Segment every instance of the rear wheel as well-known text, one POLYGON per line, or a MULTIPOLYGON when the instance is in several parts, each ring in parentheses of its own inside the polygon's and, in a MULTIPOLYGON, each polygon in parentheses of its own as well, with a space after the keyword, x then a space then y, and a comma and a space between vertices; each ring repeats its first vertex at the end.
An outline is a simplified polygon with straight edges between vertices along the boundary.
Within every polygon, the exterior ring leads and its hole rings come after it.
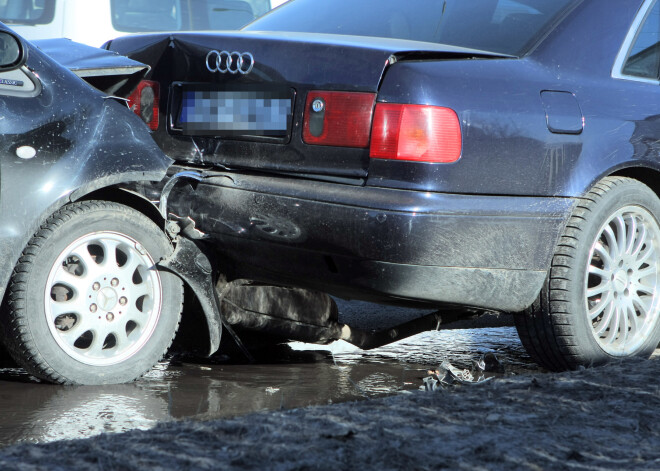
POLYGON ((175 275, 157 270, 154 263, 171 253, 172 249, 166 236, 153 222, 140 213, 125 206, 106 202, 82 202, 66 206, 50 218, 28 244, 13 274, 9 289, 9 315, 3 320, 5 340, 10 352, 17 362, 32 374, 48 381, 72 384, 105 384, 131 381, 148 371, 163 355, 169 346, 178 327, 182 303, 182 283, 175 275))
POLYGON ((527 312, 516 315, 516 326, 524 346, 538 363, 553 371, 602 364, 614 359, 634 356, 649 357, 660 341, 660 201, 648 187, 635 180, 619 177, 607 177, 597 184, 578 204, 563 234, 553 259, 549 275, 538 299, 527 312))

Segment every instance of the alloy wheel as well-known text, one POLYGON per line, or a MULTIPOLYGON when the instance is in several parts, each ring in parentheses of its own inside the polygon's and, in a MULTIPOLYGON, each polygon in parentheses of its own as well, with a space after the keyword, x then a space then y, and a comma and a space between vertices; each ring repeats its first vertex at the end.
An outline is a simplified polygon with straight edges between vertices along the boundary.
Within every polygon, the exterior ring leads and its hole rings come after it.
POLYGON ((660 240, 660 228, 654 217, 645 209, 639 206, 627 206, 616 211, 600 229, 597 237, 591 248, 585 280, 587 314, 592 333, 598 344, 606 353, 615 356, 626 356, 636 351, 642 343, 648 339, 649 333, 656 325, 660 313, 659 292, 660 252, 657 247, 660 240))
POLYGON ((58 344, 73 359, 92 366, 105 366, 122 362, 137 353, 150 338, 158 322, 161 310, 162 286, 159 273, 154 267, 154 261, 149 254, 138 242, 124 234, 108 231, 89 234, 77 239, 61 252, 49 273, 45 294, 45 313, 50 331, 58 344))

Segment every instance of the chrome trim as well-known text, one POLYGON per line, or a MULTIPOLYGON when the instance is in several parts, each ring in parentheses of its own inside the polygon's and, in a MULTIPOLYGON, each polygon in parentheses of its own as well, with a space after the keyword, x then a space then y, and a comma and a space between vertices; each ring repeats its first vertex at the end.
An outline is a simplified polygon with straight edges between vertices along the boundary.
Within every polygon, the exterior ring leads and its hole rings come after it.
POLYGON ((624 64, 627 59, 641 25, 654 5, 657 0, 647 0, 640 8, 631 26, 621 47, 614 63, 611 76, 616 79, 630 80, 635 81, 652 84, 660 84, 660 80, 655 80, 641 77, 626 75, 622 72, 624 64))
POLYGON ((239 73, 245 75, 251 72, 255 63, 253 55, 248 52, 241 53, 237 51, 230 52, 223 50, 224 51, 211 50, 207 55, 205 61, 206 68, 213 73, 215 72, 235 74, 239 73))
MULTIPOLYGON (((180 132, 184 131, 182 127, 175 127, 174 116, 172 110, 173 99, 175 87, 181 88, 182 84, 177 82, 171 84, 171 91, 167 110, 168 120, 169 127, 171 131, 180 132)), ((180 109, 179 112, 180 114, 180 109)))
POLYGON ((10 71, 0 71, 0 78, 24 79, 24 84, 18 87, 10 86, 0 86, 0 96, 6 96, 32 98, 41 94, 42 90, 42 86, 38 74, 35 73, 25 65, 10 71), (6 76, 12 73, 11 77, 6 76))

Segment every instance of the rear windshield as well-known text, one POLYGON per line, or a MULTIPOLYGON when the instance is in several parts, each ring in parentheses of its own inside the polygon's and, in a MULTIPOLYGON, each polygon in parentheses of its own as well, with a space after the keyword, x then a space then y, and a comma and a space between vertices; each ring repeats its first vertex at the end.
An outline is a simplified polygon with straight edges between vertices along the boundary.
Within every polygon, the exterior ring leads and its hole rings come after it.
POLYGON ((36 25, 43 24, 47 24, 53 21, 55 6, 55 0, 0 0, 0 21, 9 24, 36 25))
POLYGON ((111 0, 112 25, 116 30, 124 32, 178 31, 231 30, 240 28, 267 12, 270 8, 270 0, 121 0, 111 0))
POLYGON ((564 14, 582 0, 335 0, 329 1, 307 0, 293 0, 244 28, 250 30, 325 33, 405 39, 453 45, 512 55, 522 55, 562 18, 564 14))

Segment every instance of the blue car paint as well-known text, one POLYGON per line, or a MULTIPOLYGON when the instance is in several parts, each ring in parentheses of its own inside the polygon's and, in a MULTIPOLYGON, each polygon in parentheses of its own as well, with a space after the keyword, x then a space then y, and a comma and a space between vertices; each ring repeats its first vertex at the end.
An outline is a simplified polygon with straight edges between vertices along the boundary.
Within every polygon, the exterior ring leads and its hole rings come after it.
POLYGON ((107 47, 152 66, 150 77, 160 82, 170 109, 161 111, 164 122, 172 111, 168 85, 176 81, 220 84, 271 82, 289 84, 296 92, 293 132, 287 142, 182 136, 164 126, 153 135, 163 150, 178 162, 173 171, 197 170, 204 173, 201 183, 174 190, 169 203, 178 216, 189 217, 224 261, 227 275, 317 288, 341 296, 407 304, 425 303, 517 311, 532 304, 544 280, 558 239, 576 201, 604 176, 618 173, 636 176, 653 187, 660 169, 657 152, 658 84, 613 78, 613 65, 643 0, 583 0, 533 48, 520 57, 418 42, 302 33, 259 32, 158 35, 116 39, 107 47), (309 90, 375 91, 378 102, 429 104, 455 109, 461 123, 463 146, 461 158, 455 163, 441 164, 370 159, 367 150, 304 145, 301 136, 304 102, 309 90), (228 77, 206 72, 203 60, 210 49, 250 51, 257 61, 253 75, 228 77), (268 220, 270 233, 260 229, 261 220, 268 220))

